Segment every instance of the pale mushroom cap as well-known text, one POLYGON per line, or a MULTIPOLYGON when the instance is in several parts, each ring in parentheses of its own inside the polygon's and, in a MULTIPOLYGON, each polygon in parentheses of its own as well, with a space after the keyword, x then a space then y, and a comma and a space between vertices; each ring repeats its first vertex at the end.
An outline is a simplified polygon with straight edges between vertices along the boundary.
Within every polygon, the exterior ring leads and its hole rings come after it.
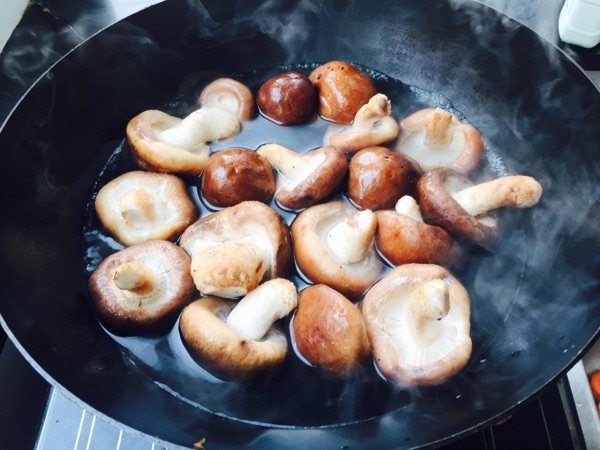
POLYGON ((240 82, 229 78, 219 78, 206 86, 202 91, 199 97, 199 103, 203 106, 211 106, 220 108, 228 111, 238 116, 240 120, 244 121, 251 120, 255 115, 256 108, 253 94, 247 86, 240 82))
MULTIPOLYGON (((288 228, 281 218, 273 209, 257 201, 247 201, 222 210, 200 219, 185 230, 180 240, 180 245, 192 258, 192 266, 197 267, 197 257, 216 255, 210 263, 210 272, 205 274, 207 284, 217 286, 221 289, 228 288, 224 280, 232 280, 231 288, 238 288, 241 284, 236 284, 242 277, 243 272, 245 293, 240 291, 237 295, 242 295, 255 287, 263 279, 270 279, 287 275, 291 261, 291 248, 288 228), (222 250, 234 256, 230 261, 218 254, 222 250), (243 250, 236 256, 236 247, 243 250), (262 271, 262 276, 256 274, 262 271), (239 275, 235 272, 240 270, 239 275)), ((199 272, 195 275, 196 283, 202 286, 198 281, 199 272)), ((224 295, 223 291, 218 295, 224 295)))
POLYGON ((95 200, 95 208, 99 219, 103 226, 118 240, 126 245, 131 245, 154 239, 167 240, 173 240, 187 228, 196 218, 196 207, 190 199, 184 181, 172 175, 133 171, 122 175, 112 180, 100 189, 95 200))
POLYGON ((461 122, 452 114, 438 108, 420 110, 405 118, 401 123, 402 131, 398 142, 395 148, 413 162, 418 169, 423 172, 437 168, 449 168, 461 173, 466 173, 477 167, 483 154, 483 146, 479 132, 472 126, 461 122), (439 145, 434 145, 427 139, 428 127, 430 132, 439 134, 444 138, 439 145), (432 124, 436 121, 441 122, 439 128, 432 124))
POLYGON ((409 264, 395 268, 369 290, 362 303, 362 311, 376 362, 382 373, 388 378, 402 384, 415 385, 440 384, 464 368, 470 357, 472 349, 470 334, 470 301, 467 291, 447 270, 439 266, 422 264, 409 264), (432 299, 425 299, 425 295, 434 295, 432 299))
POLYGON ((103 321, 112 331, 124 334, 134 334, 160 332, 175 321, 178 314, 189 301, 194 292, 194 286, 190 274, 190 260, 183 250, 174 244, 166 241, 148 241, 127 248, 111 255, 103 260, 90 277, 89 287, 95 306, 103 321), (133 268, 143 277, 145 286, 141 285, 127 276, 132 272, 119 276, 119 270, 129 271, 133 268))
POLYGON ((351 206, 341 201, 336 201, 314 206, 305 210, 296 218, 291 227, 294 252, 299 269, 311 280, 316 283, 323 283, 346 295, 355 297, 361 295, 378 277, 383 266, 376 253, 373 243, 367 248, 364 257, 358 262, 344 264, 339 261, 329 246, 327 236, 337 224, 359 212, 351 206))
POLYGON ((400 131, 400 127, 398 123, 391 115, 391 101, 383 94, 379 93, 370 98, 368 103, 362 106, 358 111, 352 123, 349 127, 342 129, 339 133, 330 135, 328 144, 346 152, 354 152, 370 146, 377 146, 390 142, 397 137, 400 131))
POLYGON ((242 337, 224 322, 235 305, 234 302, 212 297, 206 297, 192 303, 186 307, 181 315, 179 325, 182 337, 189 351, 212 371, 219 376, 226 379, 240 379, 247 378, 276 369, 284 361, 287 351, 287 341, 283 333, 275 327, 271 328, 262 340, 253 340, 242 337))

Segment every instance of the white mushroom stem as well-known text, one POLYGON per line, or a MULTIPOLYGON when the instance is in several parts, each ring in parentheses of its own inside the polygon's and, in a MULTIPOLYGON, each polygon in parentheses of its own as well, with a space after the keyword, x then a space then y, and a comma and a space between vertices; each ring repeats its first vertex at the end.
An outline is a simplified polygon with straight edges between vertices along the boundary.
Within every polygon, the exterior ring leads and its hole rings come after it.
POLYGON ((453 116, 450 113, 439 108, 436 108, 432 114, 426 126, 426 131, 424 139, 426 145, 431 148, 444 148, 450 143, 451 137, 450 128, 453 116))
POLYGON ((379 93, 370 98, 367 104, 363 105, 357 112, 351 127, 356 130, 361 130, 370 129, 373 125, 373 121, 381 119, 391 114, 391 101, 383 94, 379 93))
POLYGON ((377 224, 377 220, 375 214, 370 210, 364 210, 351 215, 340 222, 331 229, 327 235, 326 240, 328 246, 331 252, 339 263, 343 265, 355 263, 362 260, 370 248, 372 244, 377 224))
POLYGON ((127 224, 138 228, 144 226, 153 220, 155 216, 154 203, 152 195, 144 189, 134 189, 123 196, 120 202, 121 213, 123 218, 127 224))
POLYGON ((298 184, 306 178, 314 171, 315 165, 310 162, 299 154, 283 146, 276 144, 265 144, 257 149, 257 153, 263 157, 279 172, 295 184, 298 184))
POLYGON ((420 209, 417 203, 414 198, 408 195, 405 195, 398 200, 395 206, 395 210, 398 214, 402 214, 407 216, 419 222, 424 222, 423 218, 421 214, 420 209))
POLYGON ((119 265, 117 268, 113 277, 113 281, 119 289, 139 293, 152 291, 155 286, 155 281, 153 276, 145 265, 135 262, 128 262, 119 265))
POLYGON ((240 128, 240 122, 236 115, 223 109, 209 106, 205 106, 193 112, 182 120, 175 126, 158 132, 157 137, 162 141, 173 146, 185 149, 193 149, 210 141, 228 138, 233 136, 239 132, 240 128))
POLYGON ((423 346, 428 346, 437 338, 440 332, 437 322, 446 317, 450 308, 448 285, 440 279, 434 279, 425 282, 417 286, 409 296, 407 305, 408 321, 410 328, 413 333, 413 337, 416 343, 423 346))
POLYGON ((284 279, 274 279, 264 283, 248 294, 236 305, 227 318, 226 323, 235 331, 245 338, 252 340, 259 340, 266 334, 274 322, 288 315, 297 305, 297 293, 293 283, 284 279))
POLYGON ((542 186, 532 177, 518 175, 498 178, 493 180, 469 187, 451 195, 461 206, 468 213, 473 216, 483 215, 490 211, 503 207, 510 206, 520 208, 527 208, 533 206, 538 203, 542 193, 542 186))

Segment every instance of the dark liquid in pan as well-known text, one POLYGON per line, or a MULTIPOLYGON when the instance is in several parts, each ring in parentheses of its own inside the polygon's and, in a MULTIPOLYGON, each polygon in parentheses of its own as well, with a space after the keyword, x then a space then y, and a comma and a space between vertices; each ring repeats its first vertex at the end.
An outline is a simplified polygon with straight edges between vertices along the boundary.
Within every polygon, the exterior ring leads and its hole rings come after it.
MULTIPOLYGON (((415 395, 419 396, 424 391, 429 396, 449 390, 456 392, 456 399, 470 396, 464 378, 469 369, 440 387, 416 389, 399 387, 383 379, 371 362, 367 363, 362 371, 351 378, 341 379, 333 378, 304 363, 292 349, 279 372, 248 382, 222 382, 211 375, 189 356, 181 339, 177 322, 168 334, 160 337, 122 337, 111 335, 121 348, 125 356, 156 383, 183 400, 220 415, 239 420, 282 426, 321 426, 362 421, 402 407, 409 409, 415 395)), ((226 141, 211 144, 211 152, 232 146, 255 150, 260 144, 274 142, 302 153, 322 145, 324 132, 331 124, 319 118, 305 125, 286 127, 275 124, 260 116, 253 121, 244 123, 240 134, 226 141)), ((479 359, 477 351, 484 352, 491 330, 497 329, 497 317, 478 317, 472 286, 477 278, 480 266, 518 281, 523 270, 509 252, 493 254, 494 264, 489 268, 490 254, 483 252, 471 252, 467 268, 456 274, 470 292, 473 301, 472 334, 475 350, 470 367, 479 359)), ((369 68, 363 68, 374 80, 379 90, 392 100, 394 117, 401 118, 421 108, 440 106, 465 119, 444 96, 401 83, 369 68)), ((275 74, 294 69, 308 74, 316 65, 304 65, 291 67, 280 67, 243 74, 200 74, 190 84, 191 88, 177 102, 159 108, 174 115, 183 116, 195 108, 195 100, 203 85, 220 76, 232 76, 250 86, 255 92, 264 80, 275 74)), ((84 231, 86 246, 84 257, 86 271, 89 275, 103 258, 123 248, 101 228, 94 211, 92 198, 88 206, 84 231)), ((113 152, 98 177, 94 192, 119 175, 132 170, 139 170, 131 159, 127 142, 123 141, 113 152)), ((498 176, 507 172, 501 159, 491 149, 486 149, 485 166, 482 170, 498 176)), ((185 178, 200 215, 204 216, 213 212, 200 197, 197 178, 185 178)), ((290 224, 296 215, 271 202, 271 206, 290 224)), ((296 271, 292 277, 299 290, 308 285, 296 271)), ((293 342, 289 335, 290 321, 288 317, 282 325, 288 335, 288 342, 293 342)), ((342 193, 338 197, 347 200, 342 193)))

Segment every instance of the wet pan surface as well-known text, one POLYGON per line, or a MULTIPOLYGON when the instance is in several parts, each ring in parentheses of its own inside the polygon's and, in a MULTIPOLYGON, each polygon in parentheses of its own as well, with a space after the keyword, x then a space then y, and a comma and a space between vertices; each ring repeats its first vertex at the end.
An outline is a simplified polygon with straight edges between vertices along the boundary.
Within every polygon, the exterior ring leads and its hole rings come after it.
MULTIPOLYGON (((0 311, 6 326, 32 360, 51 378, 94 408, 123 423, 172 442, 187 446, 204 436, 216 448, 321 445, 328 447, 356 444, 366 448, 415 447, 446 439, 491 421, 530 397, 570 365, 595 336, 600 321, 598 276, 600 272, 598 208, 600 98, 597 90, 562 54, 528 30, 478 4, 467 2, 385 2, 374 12, 367 2, 321 6, 308 2, 293 3, 209 2, 203 5, 168 1, 106 30, 67 57, 31 90, 0 134, 0 147, 3 157, 0 194, 7 211, 2 220, 0 311), (506 232, 501 246, 492 254, 472 255, 477 263, 458 275, 471 294, 474 353, 467 368, 449 383, 435 388, 398 389, 378 379, 366 388, 358 382, 320 381, 309 368, 297 369, 266 400, 267 382, 219 389, 196 382, 170 374, 152 360, 164 350, 147 341, 141 351, 116 342, 98 325, 88 298, 82 262, 86 203, 94 191, 94 181, 123 138, 125 123, 138 112, 151 108, 178 110, 201 84, 222 74, 256 76, 281 65, 332 60, 347 60, 376 69, 402 83, 393 96, 396 118, 421 106, 441 104, 447 100, 480 130, 486 141, 487 171, 533 174, 545 188, 541 203, 534 209, 506 217, 506 232), (224 404, 216 394, 218 390, 228 399, 224 404)), ((168 335, 160 345, 177 345, 177 336, 168 335)), ((377 80, 385 91, 387 81, 377 80)))

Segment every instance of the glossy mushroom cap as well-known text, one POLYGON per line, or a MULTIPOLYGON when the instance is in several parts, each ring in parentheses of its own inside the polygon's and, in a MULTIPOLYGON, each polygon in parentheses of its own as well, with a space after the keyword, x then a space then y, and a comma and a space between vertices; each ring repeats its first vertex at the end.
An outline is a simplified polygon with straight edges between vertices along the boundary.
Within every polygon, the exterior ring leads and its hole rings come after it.
POLYGON ((257 100, 261 113, 274 122, 283 125, 293 125, 307 122, 314 117, 316 110, 316 91, 307 77, 298 72, 291 71, 285 73, 276 75, 265 81, 258 91, 257 100))
POLYGON ((360 107, 367 103, 377 92, 374 84, 369 76, 349 63, 341 61, 332 61, 318 67, 310 74, 309 78, 317 90, 319 98, 319 113, 325 119, 341 124, 349 124, 354 118, 360 107))
POLYGON ((209 158, 202 175, 201 191, 204 198, 212 205, 218 207, 224 207, 233 206, 244 201, 254 200, 266 203, 271 199, 275 191, 275 179, 269 162, 254 151, 236 148, 222 150, 212 154, 209 158))
POLYGON ((338 188, 346 173, 348 166, 345 156, 336 148, 329 146, 321 147, 303 154, 299 154, 280 145, 274 144, 266 144, 258 148, 257 153, 266 159, 278 171, 276 194, 277 201, 286 208, 299 209, 308 207, 328 197, 338 188))
POLYGON ((256 113, 254 97, 250 89, 241 82, 228 78, 219 78, 207 85, 202 91, 199 97, 198 102, 203 106, 207 106, 219 108, 228 111, 236 116, 242 121, 247 121, 253 119, 256 113))
POLYGON ((349 166, 348 195, 359 207, 375 211, 385 209, 392 208, 400 197, 408 192, 416 178, 412 164, 403 156, 384 147, 367 147, 354 155, 350 161, 349 166))
POLYGON ((437 265, 409 264, 395 268, 369 290, 362 303, 362 311, 376 363, 383 374, 388 378, 401 384, 412 385, 431 385, 440 384, 460 371, 468 362, 472 349, 470 334, 470 302, 467 290, 445 269, 437 265))
POLYGON ((294 252, 299 270, 313 282, 325 284, 342 293, 351 297, 358 297, 374 282, 381 271, 382 265, 374 249, 373 240, 377 224, 375 216, 370 210, 358 211, 340 200, 328 203, 314 206, 303 211, 293 223, 291 229, 294 252))
POLYGON ((342 376, 350 374, 360 367, 362 362, 370 356, 370 345, 362 316, 358 308, 344 296, 325 285, 320 284, 306 288, 301 292, 298 308, 293 321, 294 337, 298 351, 308 362, 331 373, 342 376))
POLYGON ((101 223, 117 240, 126 245, 131 245, 154 239, 165 240, 174 240, 196 219, 196 207, 190 199, 184 182, 176 176, 138 171, 132 171, 124 174, 114 179, 101 188, 97 195, 95 202, 95 209, 101 223))
POLYGON ((283 361, 287 352, 287 341, 284 334, 272 324, 289 314, 297 305, 297 297, 295 287, 289 280, 276 279, 265 283, 253 291, 238 303, 212 297, 203 298, 192 303, 182 313, 179 325, 184 342, 192 354, 218 376, 227 379, 243 379, 276 369, 283 361))
POLYGON ((531 207, 538 202, 542 193, 542 189, 539 183, 531 177, 523 176, 514 176, 502 177, 488 182, 473 186, 471 182, 458 174, 446 169, 436 169, 422 175, 417 184, 417 190, 423 215, 427 222, 442 227, 454 236, 476 245, 487 247, 493 245, 499 236, 498 222, 488 212, 501 207, 510 206, 521 208, 531 207))
POLYGON ((272 209, 262 203, 254 201, 247 201, 204 217, 192 224, 181 236, 180 245, 192 257, 192 276, 199 291, 206 295, 217 295, 221 297, 231 298, 244 295, 257 287, 261 281, 287 275, 290 268, 291 250, 289 232, 281 217, 272 209))
POLYGON ((183 250, 173 243, 165 241, 148 241, 127 248, 111 255, 101 262, 89 279, 89 289, 96 309, 103 323, 112 331, 119 334, 140 334, 157 333, 163 331, 173 324, 179 313, 191 299, 195 289, 190 273, 190 259, 183 250))
POLYGON ((460 248, 445 230, 439 227, 424 223, 417 204, 411 196, 404 196, 397 202, 395 210, 378 211, 376 215, 378 223, 376 238, 377 248, 384 257, 394 265, 399 265, 411 263, 424 263, 437 264, 447 267, 457 266, 461 259, 461 252, 460 248))
POLYGON ((417 169, 423 172, 438 168, 448 168, 461 173, 467 173, 479 165, 483 152, 483 146, 479 132, 472 126, 461 122, 452 114, 439 108, 420 110, 405 118, 401 123, 402 130, 400 138, 395 148, 414 163, 417 169))
POLYGON ((210 150, 208 142, 232 137, 241 131, 238 117, 226 110, 209 106, 204 106, 182 119, 177 118, 156 110, 144 111, 128 122, 126 133, 134 159, 143 168, 154 171, 178 174, 199 175, 208 159, 210 150))
POLYGON ((376 94, 368 102, 359 109, 350 127, 343 129, 339 133, 331 135, 329 140, 329 144, 345 152, 354 152, 363 149, 367 147, 381 145, 390 142, 396 138, 400 131, 400 127, 398 123, 391 115, 392 106, 388 98, 382 94, 376 94))

